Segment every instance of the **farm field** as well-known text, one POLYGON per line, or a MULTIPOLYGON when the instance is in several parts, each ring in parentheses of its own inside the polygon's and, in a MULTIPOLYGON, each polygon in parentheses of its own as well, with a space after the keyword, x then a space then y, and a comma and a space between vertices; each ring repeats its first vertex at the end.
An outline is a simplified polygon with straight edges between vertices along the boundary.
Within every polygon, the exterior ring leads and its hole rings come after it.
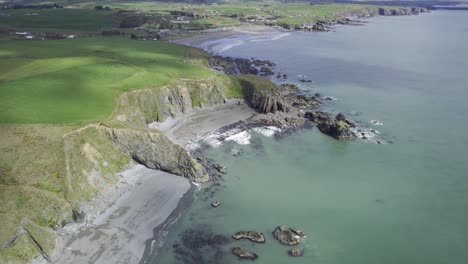
POLYGON ((7 15, 0 16, 0 27, 13 28, 17 30, 28 31, 35 31, 61 33, 95 33, 104 28, 109 28, 118 27, 119 21, 112 18, 111 15, 112 11, 96 11, 89 9, 70 9, 62 8, 60 9, 41 9, 37 10, 33 9, 17 9, 1 10, 1 12, 7 15))

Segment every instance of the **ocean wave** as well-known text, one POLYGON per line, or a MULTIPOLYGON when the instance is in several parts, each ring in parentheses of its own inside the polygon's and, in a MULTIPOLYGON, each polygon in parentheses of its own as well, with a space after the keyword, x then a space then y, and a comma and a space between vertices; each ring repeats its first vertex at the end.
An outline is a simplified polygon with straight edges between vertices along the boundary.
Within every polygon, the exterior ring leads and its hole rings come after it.
POLYGON ((216 148, 222 145, 222 141, 218 139, 218 135, 214 134, 210 135, 209 135, 203 139, 203 141, 212 147, 216 148))
POLYGON ((381 133, 378 130, 369 128, 354 128, 352 131, 361 139, 365 141, 379 144, 383 144, 384 142, 383 140, 378 137, 378 135, 381 133))
POLYGON ((268 36, 254 37, 248 40, 251 42, 257 42, 274 41, 280 39, 289 35, 291 34, 289 33, 282 33, 282 34, 271 36, 273 37, 268 36))
POLYGON ((336 101, 337 99, 336 97, 330 96, 324 96, 320 97, 320 100, 329 101, 336 101))
POLYGON ((279 35, 278 35, 272 38, 271 40, 277 40, 290 35, 290 33, 284 33, 279 35))
POLYGON ((258 127, 251 129, 254 131, 262 135, 267 137, 271 137, 277 133, 280 133, 282 130, 280 128, 273 126, 266 126, 262 127, 258 127))
POLYGON ((238 39, 226 38, 227 39, 222 39, 216 40, 206 41, 199 45, 197 45, 197 47, 207 51, 211 51, 215 53, 221 53, 233 48, 233 47, 241 45, 245 43, 243 40, 238 39))
POLYGON ((236 43, 226 44, 223 46, 222 47, 218 52, 221 53, 233 48, 233 47, 241 45, 245 42, 243 41, 237 41, 236 43))
POLYGON ((379 126, 383 126, 383 123, 380 121, 376 120, 372 120, 369 122, 373 125, 379 126))
MULTIPOLYGON (((230 130, 223 132, 216 131, 204 137, 202 140, 206 143, 212 147, 216 148, 222 145, 224 140, 226 140, 231 137, 243 132, 241 129, 235 128, 230 130)), ((231 139, 231 141, 235 141, 233 140, 231 139)))
MULTIPOLYGON (((247 145, 251 143, 251 131, 257 133, 266 137, 271 137, 276 134, 282 131, 280 128, 273 126, 265 126, 261 127, 256 127, 249 130, 242 129, 238 128, 234 128, 223 132, 217 131, 211 133, 199 140, 205 143, 214 148, 222 146, 224 142, 232 142, 241 145, 247 145)), ((190 144, 190 148, 193 149, 200 147, 200 144, 197 142, 193 142, 190 144)))
POLYGON ((226 138, 225 141, 232 141, 238 144, 242 145, 246 145, 250 144, 250 140, 251 136, 247 131, 242 131, 242 132, 232 135, 226 138))

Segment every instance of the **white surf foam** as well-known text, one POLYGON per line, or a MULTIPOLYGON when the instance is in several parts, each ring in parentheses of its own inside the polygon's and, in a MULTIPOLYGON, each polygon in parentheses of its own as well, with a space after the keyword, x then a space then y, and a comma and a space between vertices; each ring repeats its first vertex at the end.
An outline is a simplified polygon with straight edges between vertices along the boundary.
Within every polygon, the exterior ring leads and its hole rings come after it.
POLYGON ((221 53, 233 48, 233 47, 241 45, 245 42, 243 41, 237 41, 234 43, 228 44, 224 44, 220 49, 218 52, 221 53))
POLYGON ((218 139, 219 135, 220 134, 213 133, 215 134, 210 134, 202 140, 212 147, 216 148, 222 145, 222 142, 218 139))
POLYGON ((290 35, 290 33, 284 33, 273 37, 271 40, 277 40, 290 35))
POLYGON ((247 131, 243 131, 241 132, 230 136, 225 139, 227 141, 232 141, 238 144, 242 145, 246 145, 250 144, 250 140, 251 136, 247 131))
POLYGON ((372 120, 369 122, 373 125, 379 126, 383 126, 383 123, 380 121, 376 120, 372 120))
POLYGON ((378 137, 378 136, 380 133, 381 132, 375 129, 363 128, 354 128, 353 131, 358 137, 368 142, 376 143, 379 144, 383 144, 384 142, 383 140, 378 137))
POLYGON ((271 137, 277 133, 281 132, 281 129, 277 127, 273 126, 266 126, 262 127, 258 127, 251 129, 254 131, 262 135, 267 137, 271 137))

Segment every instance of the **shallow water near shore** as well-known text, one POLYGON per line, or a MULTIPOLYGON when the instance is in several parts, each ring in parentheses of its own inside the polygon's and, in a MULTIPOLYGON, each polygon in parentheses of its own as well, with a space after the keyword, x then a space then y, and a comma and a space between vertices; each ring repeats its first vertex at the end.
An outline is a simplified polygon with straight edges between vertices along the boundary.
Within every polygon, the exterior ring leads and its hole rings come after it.
MULTIPOLYGON (((301 86, 307 91, 338 98, 321 106, 325 111, 346 113, 362 127, 379 130, 377 137, 383 144, 360 140, 353 142, 339 142, 322 134, 315 128, 302 130, 283 137, 266 137, 250 130, 250 144, 242 145, 227 141, 218 147, 209 149, 209 156, 229 169, 219 187, 201 190, 193 204, 169 232, 166 244, 147 259, 149 263, 240 263, 230 252, 231 247, 240 246, 259 254, 256 263, 370 263, 468 263, 468 161, 466 157, 468 146, 468 105, 465 100, 468 96, 468 26, 468 11, 438 11, 426 15, 402 17, 383 17, 372 19, 368 25, 339 27, 334 33, 295 33, 269 42, 243 40, 245 44, 222 50, 221 55, 272 60, 279 65, 279 72, 288 74, 290 83, 306 77, 314 82, 301 86), (299 246, 304 248, 304 257, 288 257, 289 247, 279 244, 270 234, 278 224, 295 227, 304 231, 307 236, 299 246), (231 240, 231 235, 240 230, 255 230, 265 233, 267 242, 263 244, 231 240), (215 209, 209 205, 214 201, 221 201, 221 206, 215 209), (371 124, 375 119, 384 125, 371 124)), ((215 53, 224 47, 212 45, 215 53)))

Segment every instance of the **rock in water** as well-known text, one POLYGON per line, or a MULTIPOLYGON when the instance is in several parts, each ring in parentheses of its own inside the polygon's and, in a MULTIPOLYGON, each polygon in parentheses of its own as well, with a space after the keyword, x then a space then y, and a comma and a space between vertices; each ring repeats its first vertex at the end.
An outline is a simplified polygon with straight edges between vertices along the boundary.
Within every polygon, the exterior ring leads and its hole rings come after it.
POLYGON ((221 165, 216 163, 214 164, 213 165, 213 166, 217 171, 221 173, 226 174, 226 170, 225 167, 224 167, 221 165))
POLYGON ((290 250, 289 249, 288 254, 291 256, 303 256, 304 254, 304 250, 300 248, 294 248, 290 250))
POLYGON ((289 228, 289 230, 290 230, 295 234, 300 237, 305 237, 305 233, 302 231, 297 229, 289 228))
POLYGON ((259 232, 253 231, 245 231, 243 230, 238 232, 234 235, 232 237, 237 240, 246 239, 258 243, 265 243, 265 238, 263 234, 259 232))
POLYGON ((258 258, 257 254, 248 251, 244 249, 239 247, 236 247, 231 249, 233 254, 234 254, 240 258, 240 259, 253 260, 254 260, 258 258))
POLYGON ((215 208, 220 206, 220 202, 218 201, 214 201, 216 202, 211 203, 211 206, 215 208))
POLYGON ((266 67, 261 67, 260 72, 263 75, 267 76, 274 75, 274 72, 270 69, 266 67))
MULTIPOLYGON (((278 226, 273 232, 274 237, 281 243, 285 245, 295 245, 299 244, 300 240, 299 241, 300 236, 295 232, 299 232, 294 229, 290 228, 286 228, 283 226, 278 226)), ((302 231, 301 234, 305 234, 302 231)))
POLYGON ((260 67, 258 66, 263 66, 268 65, 266 66, 272 67, 276 66, 276 64, 267 60, 260 60, 256 59, 252 62, 255 66, 260 67))
POLYGON ((334 138, 340 140, 351 140, 356 138, 356 134, 351 129, 356 126, 350 121, 341 113, 334 117, 329 114, 323 112, 317 111, 312 112, 306 112, 305 117, 311 121, 317 124, 318 129, 323 133, 333 137, 334 138))

